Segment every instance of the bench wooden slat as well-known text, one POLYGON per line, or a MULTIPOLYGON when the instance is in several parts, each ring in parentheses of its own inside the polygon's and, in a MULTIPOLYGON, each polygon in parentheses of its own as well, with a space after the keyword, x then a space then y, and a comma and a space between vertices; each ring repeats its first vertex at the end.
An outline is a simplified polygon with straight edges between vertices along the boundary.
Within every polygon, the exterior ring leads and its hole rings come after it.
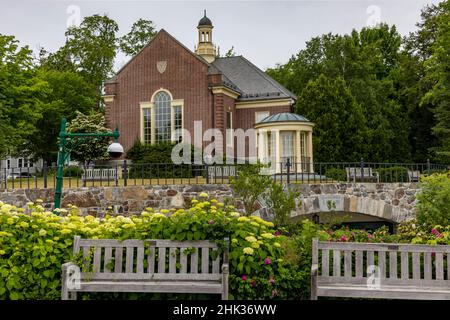
POLYGON ((180 263, 181 267, 180 269, 180 273, 187 273, 187 253, 186 255, 187 248, 182 248, 180 251, 180 263))
POLYGON ((449 252, 445 255, 447 255, 447 280, 450 280, 450 252, 449 252))
POLYGON ((114 272, 117 273, 122 273, 122 267, 123 251, 123 247, 116 247, 115 250, 115 265, 114 272))
POLYGON ((93 272, 100 272, 101 264, 101 257, 102 247, 97 246, 95 249, 94 254, 93 268, 93 272))
POLYGON ((442 280, 444 279, 443 266, 443 254, 441 253, 437 253, 436 252, 435 257, 436 280, 442 280))
POLYGON ((401 278, 404 279, 409 279, 409 254, 406 252, 401 252, 401 278))
POLYGON ((86 246, 87 247, 83 247, 83 272, 87 272, 89 267, 90 261, 89 262, 90 247, 86 246))
POLYGON ((169 252, 169 273, 176 273, 176 259, 177 261, 176 250, 177 248, 174 247, 170 247, 169 252))
POLYGON ((420 253, 416 252, 413 252, 412 255, 413 273, 413 279, 418 280, 416 279, 420 279, 421 275, 420 270, 420 253))
POLYGON ((352 275, 352 251, 348 250, 347 249, 344 253, 344 276, 347 277, 351 277, 352 275))
POLYGON ((192 254, 191 255, 191 264, 190 273, 193 274, 197 274, 198 272, 198 248, 194 248, 193 250, 194 250, 192 254))
POLYGON ((389 265, 390 263, 389 278, 392 279, 397 279, 398 275, 397 274, 398 271, 397 266, 397 252, 389 252, 389 265))
POLYGON ((380 243, 359 243, 337 242, 318 242, 318 249, 328 249, 349 250, 376 251, 380 251, 417 252, 441 252, 443 253, 450 252, 450 245, 420 245, 414 244, 380 243))
POLYGON ((367 268, 371 266, 374 266, 375 265, 374 258, 374 251, 367 251, 367 268))
POLYGON ((322 275, 327 276, 329 275, 329 250, 325 249, 323 250, 322 251, 322 275))
POLYGON ((126 267, 125 272, 127 273, 131 273, 133 272, 134 256, 134 247, 127 247, 126 250, 126 267))
POLYGON ((139 273, 144 273, 144 264, 143 266, 144 258, 144 247, 138 247, 137 250, 136 272, 139 273))
POLYGON ((209 248, 202 248, 202 263, 201 272, 204 273, 209 273, 209 248))
POLYGON ((144 240, 146 241, 155 243, 156 248, 157 247, 164 247, 169 248, 173 247, 178 248, 218 248, 217 244, 214 242, 205 240, 201 241, 180 241, 166 240, 154 239, 150 239, 148 240, 144 240))
POLYGON ((432 278, 431 261, 431 252, 426 252, 424 255, 424 279, 429 280, 433 279, 432 278))
POLYGON ((137 240, 131 239, 122 241, 109 239, 80 239, 79 242, 79 246, 82 247, 90 247, 94 246, 109 247, 130 247, 128 246, 138 247, 143 246, 144 242, 143 240, 137 240))
POLYGON ((158 273, 165 273, 165 269, 166 264, 165 259, 166 261, 166 247, 159 247, 158 250, 158 273))
POLYGON ((147 257, 148 267, 148 273, 152 274, 155 273, 155 247, 151 246, 149 249, 149 253, 147 257))
POLYGON ((84 279, 88 281, 101 280, 118 280, 141 281, 164 280, 187 280, 196 281, 194 280, 209 281, 220 280, 223 274, 215 274, 211 273, 205 274, 200 273, 196 274, 182 273, 153 273, 155 274, 142 273, 83 273, 81 279, 84 279))
POLYGON ((379 273, 380 279, 385 279, 386 277, 386 253, 383 251, 379 251, 377 252, 378 256, 378 264, 380 275, 379 273))
MULTIPOLYGON (((220 257, 218 254, 215 260, 213 260, 212 265, 212 273, 219 273, 220 257)), ((218 250, 216 249, 213 251, 217 252, 218 250)))
POLYGON ((107 247, 105 248, 104 263, 104 272, 107 273, 111 272, 113 268, 110 266, 112 255, 112 249, 111 247, 107 247))
POLYGON ((336 277, 340 277, 341 275, 341 251, 337 250, 333 250, 333 276, 336 277))
POLYGON ((356 254, 355 271, 356 277, 360 278, 361 277, 363 276, 363 252, 361 251, 356 251, 355 256, 356 254))

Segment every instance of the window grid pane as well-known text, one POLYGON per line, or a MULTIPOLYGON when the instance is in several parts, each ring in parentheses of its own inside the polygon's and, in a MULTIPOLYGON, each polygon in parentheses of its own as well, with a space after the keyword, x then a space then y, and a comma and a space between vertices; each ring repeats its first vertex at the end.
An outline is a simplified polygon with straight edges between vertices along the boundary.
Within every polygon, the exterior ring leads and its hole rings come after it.
POLYGON ((143 108, 144 116, 144 143, 151 143, 151 109, 149 108, 145 108, 144 110, 143 108))
POLYGON ((170 96, 165 92, 159 92, 155 97, 155 138, 156 142, 171 142, 171 115, 170 96))

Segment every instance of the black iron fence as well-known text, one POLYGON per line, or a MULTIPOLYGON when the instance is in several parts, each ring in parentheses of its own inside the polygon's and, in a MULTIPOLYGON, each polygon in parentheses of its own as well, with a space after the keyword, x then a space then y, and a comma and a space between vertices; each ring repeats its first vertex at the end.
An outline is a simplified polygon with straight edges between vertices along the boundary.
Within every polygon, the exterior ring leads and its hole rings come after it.
MULTIPOLYGON (((65 166, 64 171, 63 188, 110 186, 193 184, 228 184, 232 178, 236 178, 243 165, 231 164, 215 164, 211 165, 183 164, 178 165, 165 163, 155 164, 133 164, 125 160, 109 166, 65 166)), ((307 161, 303 162, 291 162, 289 158, 283 163, 278 163, 264 169, 262 173, 270 175, 278 181, 285 183, 323 183, 346 182, 365 182, 382 183, 405 182, 419 182, 421 177, 429 175, 435 172, 442 172, 450 170, 450 165, 434 164, 429 162, 408 164, 402 163, 345 162, 336 163, 314 162, 307 161)), ((56 184, 56 167, 45 165, 41 167, 0 168, 0 189, 22 189, 55 188, 56 184)))

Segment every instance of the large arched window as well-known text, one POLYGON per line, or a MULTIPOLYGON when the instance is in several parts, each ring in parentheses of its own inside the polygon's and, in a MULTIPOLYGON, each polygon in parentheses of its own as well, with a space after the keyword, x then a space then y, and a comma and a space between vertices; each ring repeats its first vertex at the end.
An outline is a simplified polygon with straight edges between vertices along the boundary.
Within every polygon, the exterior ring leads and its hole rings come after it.
POLYGON ((156 94, 154 98, 155 118, 155 142, 171 142, 171 101, 170 97, 168 93, 164 91, 161 91, 156 94))
POLYGON ((162 89, 153 94, 152 102, 141 102, 141 141, 145 143, 157 143, 162 142, 181 141, 173 137, 174 130, 181 129, 183 128, 183 99, 173 100, 171 94, 166 90, 162 89))

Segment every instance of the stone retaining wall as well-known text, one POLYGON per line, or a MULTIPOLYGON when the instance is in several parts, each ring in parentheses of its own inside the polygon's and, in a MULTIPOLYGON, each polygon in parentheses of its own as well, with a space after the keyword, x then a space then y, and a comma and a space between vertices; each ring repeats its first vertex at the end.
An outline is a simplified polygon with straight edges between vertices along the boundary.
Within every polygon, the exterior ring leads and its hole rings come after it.
MULTIPOLYGON (((417 201, 416 196, 420 189, 417 183, 355 183, 342 183, 338 184, 293 184, 289 186, 300 192, 300 196, 297 200, 299 207, 292 216, 307 215, 317 212, 355 212, 374 216, 396 222, 400 222, 412 218, 417 201)), ((64 190, 62 206, 66 207, 70 204, 76 205, 84 213, 91 213, 102 214, 108 207, 112 207, 115 213, 127 214, 139 213, 147 207, 158 208, 178 208, 190 206, 190 200, 196 197, 203 191, 220 201, 230 201, 235 197, 229 185, 169 185, 167 186, 139 186, 117 187, 89 187, 64 190)), ((30 190, 16 190, 0 191, 0 200, 18 207, 26 207, 26 203, 42 199, 46 208, 51 209, 53 204, 53 189, 34 189, 30 190)), ((242 208, 242 204, 238 202, 238 208, 242 208)))

